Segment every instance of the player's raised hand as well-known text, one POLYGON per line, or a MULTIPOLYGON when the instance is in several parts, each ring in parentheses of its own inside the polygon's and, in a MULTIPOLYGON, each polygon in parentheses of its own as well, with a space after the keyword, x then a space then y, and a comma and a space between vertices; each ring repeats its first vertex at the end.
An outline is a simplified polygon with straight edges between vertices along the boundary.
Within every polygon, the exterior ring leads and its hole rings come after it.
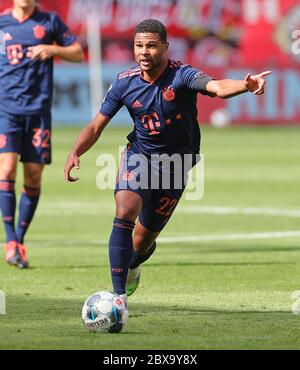
POLYGON ((32 59, 37 60, 44 61, 51 58, 55 55, 55 52, 54 45, 40 44, 39 45, 28 47, 27 50, 26 56, 32 59))
POLYGON ((261 73, 256 75, 250 75, 250 73, 249 73, 245 76, 244 81, 246 82, 246 86, 249 91, 256 95, 260 95, 264 93, 264 88, 266 83, 266 79, 265 81, 264 77, 271 74, 273 72, 269 71, 265 71, 261 73))
POLYGON ((70 173, 73 168, 79 169, 80 165, 80 161, 79 157, 75 154, 71 152, 67 159, 64 170, 64 178, 66 182, 74 182, 78 180, 80 178, 71 176, 70 173))

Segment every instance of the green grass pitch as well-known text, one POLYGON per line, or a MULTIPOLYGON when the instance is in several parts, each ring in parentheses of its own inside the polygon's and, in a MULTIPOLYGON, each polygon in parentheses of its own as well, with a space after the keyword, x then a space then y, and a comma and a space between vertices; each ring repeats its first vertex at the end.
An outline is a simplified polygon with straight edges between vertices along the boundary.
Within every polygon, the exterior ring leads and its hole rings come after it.
MULTIPOLYGON (((81 160, 80 181, 73 184, 63 182, 63 170, 65 159, 78 132, 78 128, 54 128, 53 164, 46 169, 39 208, 26 240, 31 268, 27 271, 20 271, 4 263, 4 251, 0 251, 0 289, 6 294, 6 315, 0 315, 0 349, 300 349, 300 315, 292 313, 292 305, 297 308, 297 302, 290 295, 300 288, 299 264, 300 260, 300 208, 299 187, 300 181, 299 160, 300 156, 299 129, 288 127, 267 128, 237 127, 222 129, 202 128, 202 152, 205 157, 205 192, 202 200, 192 202, 183 199, 163 233, 155 254, 143 266, 140 287, 129 300, 130 319, 127 328, 121 334, 91 334, 84 328, 81 319, 82 304, 89 295, 98 290, 111 290, 107 242, 114 214, 113 190, 99 190, 96 186, 96 177, 99 169, 96 165, 96 157, 103 152, 118 154, 118 145, 125 145, 126 129, 107 128, 99 142, 81 160)), ((22 173, 21 167, 18 176, 18 195, 21 189, 22 173)), ((3 229, 0 225, 1 242, 4 242, 3 229)))

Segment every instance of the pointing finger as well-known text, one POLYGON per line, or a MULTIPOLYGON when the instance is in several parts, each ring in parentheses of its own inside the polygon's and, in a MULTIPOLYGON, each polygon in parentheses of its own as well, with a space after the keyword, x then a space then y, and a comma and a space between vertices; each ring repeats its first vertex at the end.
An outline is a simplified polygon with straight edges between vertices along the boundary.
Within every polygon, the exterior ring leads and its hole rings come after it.
POLYGON ((273 72, 271 71, 265 71, 261 73, 260 76, 263 77, 271 74, 273 72))

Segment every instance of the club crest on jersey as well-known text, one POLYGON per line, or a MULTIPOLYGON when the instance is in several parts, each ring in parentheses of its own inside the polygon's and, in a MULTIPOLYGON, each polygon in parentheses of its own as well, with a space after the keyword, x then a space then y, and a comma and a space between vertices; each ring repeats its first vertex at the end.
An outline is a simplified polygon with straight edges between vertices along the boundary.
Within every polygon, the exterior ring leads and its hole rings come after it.
POLYGON ((163 96, 165 100, 169 102, 169 101, 173 101, 175 98, 175 92, 172 86, 170 86, 168 87, 163 89, 163 96))
POLYGON ((136 173, 132 171, 126 171, 123 175, 122 179, 125 181, 132 181, 135 177, 136 173))
POLYGON ((0 149, 4 148, 6 146, 7 142, 7 136, 3 134, 1 134, 0 137, 0 149))
POLYGON ((37 39, 43 39, 45 37, 46 33, 46 28, 44 26, 40 25, 35 25, 37 26, 33 27, 33 31, 34 35, 37 39))

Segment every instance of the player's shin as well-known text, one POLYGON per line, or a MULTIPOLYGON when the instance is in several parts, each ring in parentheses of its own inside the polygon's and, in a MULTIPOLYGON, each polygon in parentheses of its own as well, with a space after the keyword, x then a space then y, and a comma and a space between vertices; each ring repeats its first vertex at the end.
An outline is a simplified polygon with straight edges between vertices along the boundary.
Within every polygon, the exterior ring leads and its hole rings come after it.
POLYGON ((6 235, 6 241, 7 243, 11 241, 16 241, 15 224, 15 212, 16 206, 15 185, 15 181, 0 180, 0 206, 2 213, 3 221, 5 229, 6 235))
POLYGON ((21 196, 19 204, 19 217, 18 224, 16 232, 17 238, 18 243, 23 244, 24 237, 33 217, 38 204, 39 199, 40 195, 40 188, 34 188, 25 186, 21 196))
POLYGON ((125 293, 125 287, 128 270, 133 248, 132 233, 135 223, 130 221, 117 218, 115 218, 113 223, 113 227, 109 242, 109 254, 111 270, 112 281, 113 287, 114 292, 121 295, 125 293))

